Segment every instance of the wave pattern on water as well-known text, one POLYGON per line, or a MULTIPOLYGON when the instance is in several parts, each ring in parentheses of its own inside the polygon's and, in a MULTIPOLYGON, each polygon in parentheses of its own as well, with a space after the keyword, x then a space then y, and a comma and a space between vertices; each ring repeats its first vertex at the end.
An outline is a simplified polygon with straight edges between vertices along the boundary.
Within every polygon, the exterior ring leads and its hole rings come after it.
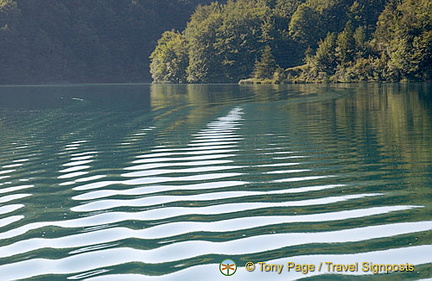
MULTIPOLYGON (((157 140, 169 134, 155 122, 150 125, 137 117, 127 135, 95 142, 90 134, 81 138, 77 124, 73 134, 64 135, 49 146, 50 160, 42 165, 44 151, 38 148, 41 143, 9 144, 5 150, 21 151, 0 160, 0 264, 0 276, 5 280, 64 277, 73 280, 196 280, 225 280, 217 271, 218 262, 230 256, 242 267, 246 261, 263 261, 282 264, 288 261, 311 264, 326 261, 345 263, 365 261, 401 263, 409 262, 421 267, 430 264, 431 245, 417 242, 416 238, 429 235, 432 225, 427 216, 414 217, 413 214, 425 213, 426 206, 419 201, 403 200, 403 192, 390 187, 400 185, 398 176, 389 177, 385 167, 372 170, 382 163, 359 163, 360 147, 345 144, 341 146, 338 136, 325 138, 319 127, 323 121, 317 116, 317 125, 300 125, 297 120, 285 120, 279 116, 272 121, 264 120, 258 112, 265 116, 282 112, 259 104, 234 106, 198 130, 191 128, 182 133, 181 141, 162 144, 157 140), (40 168, 32 171, 30 164, 40 168), (407 255, 414 258, 402 261, 407 255)), ((262 280, 268 276, 258 272, 250 274, 241 268, 234 280, 262 280)), ((298 273, 271 276, 272 280, 302 279, 322 274, 315 272, 308 275, 298 273)), ((107 119, 105 126, 112 126, 113 117, 107 119)), ((96 134, 101 122, 92 127, 96 134)), ((46 126, 46 122, 39 120, 40 126, 46 126)), ((357 272, 352 275, 370 274, 357 272)))

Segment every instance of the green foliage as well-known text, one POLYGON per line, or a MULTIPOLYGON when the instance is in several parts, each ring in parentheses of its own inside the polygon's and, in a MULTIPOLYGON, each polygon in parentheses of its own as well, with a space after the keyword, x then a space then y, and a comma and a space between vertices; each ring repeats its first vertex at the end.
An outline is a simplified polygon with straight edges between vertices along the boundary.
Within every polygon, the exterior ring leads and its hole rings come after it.
POLYGON ((336 48, 336 54, 338 58, 341 65, 346 65, 350 63, 354 58, 355 53, 356 49, 356 42, 354 36, 353 28, 351 23, 352 22, 348 21, 343 31, 338 34, 336 42, 337 47, 336 48))
POLYGON ((189 64, 186 70, 188 82, 212 82, 218 78, 216 76, 221 72, 215 71, 216 65, 216 51, 213 46, 216 42, 216 34, 218 29, 222 26, 221 7, 218 3, 214 3, 208 6, 199 6, 191 18, 184 33, 189 46, 189 50, 188 54, 189 58, 189 64))
POLYGON ((182 43, 166 43, 163 36, 152 57, 151 71, 155 80, 198 82, 230 82, 251 77, 253 81, 270 81, 281 82, 284 78, 297 82, 313 82, 336 81, 348 82, 359 81, 397 81, 401 79, 416 80, 431 80, 431 51, 432 45, 431 2, 427 0, 302 0, 231 0, 224 4, 215 3, 197 8, 182 35, 178 34, 176 38, 182 38, 182 43), (278 66, 289 67, 285 71, 278 66), (300 67, 302 59, 306 64, 300 67))
POLYGON ((189 44, 189 65, 187 69, 187 78, 188 82, 213 82, 230 81, 234 82, 246 77, 250 74, 258 51, 262 45, 268 38, 264 38, 265 32, 263 32, 269 9, 266 5, 266 1, 260 0, 242 0, 238 1, 230 1, 225 5, 215 4, 205 7, 201 7, 195 12, 187 26, 185 33, 186 39, 189 44))
POLYGON ((188 64, 187 49, 186 41, 183 35, 177 32, 167 31, 162 34, 161 40, 159 39, 157 47, 150 56, 151 60, 150 70, 151 70, 153 80, 157 82, 164 81, 180 83, 186 82, 186 68, 188 64))
POLYGON ((406 0, 399 4, 393 2, 389 4, 380 16, 377 25, 377 31, 375 35, 377 47, 389 61, 386 70, 386 76, 391 80, 407 79, 410 80, 427 80, 432 78, 432 36, 432 2, 428 0, 406 0))
POLYGON ((312 69, 316 74, 323 72, 327 75, 333 75, 338 63, 336 53, 336 40, 337 38, 335 33, 329 33, 325 39, 319 43, 319 47, 316 52, 314 60, 310 62, 312 69))
POLYGON ((366 30, 364 26, 359 26, 355 31, 353 35, 353 37, 355 41, 355 46, 360 49, 362 50, 366 48, 366 41, 367 43, 366 36, 366 30))
MULTIPOLYGON (((378 17, 377 12, 372 9, 370 1, 365 1, 356 0, 349 9, 349 19, 346 23, 344 29, 336 34, 330 32, 325 39, 319 42, 316 52, 311 54, 310 50, 306 55, 306 65, 302 72, 296 75, 292 80, 307 82, 319 82, 334 81, 345 82, 368 81, 390 81, 411 80, 430 81, 432 77, 432 1, 422 0, 389 1, 378 17), (367 34, 372 30, 370 20, 362 15, 366 10, 370 18, 378 18, 376 31, 371 35, 367 34)), ((315 9, 323 11, 329 7, 318 4, 315 9)), ((383 6, 383 2, 377 1, 377 7, 383 6)), ((315 3, 325 3, 325 1, 315 3)))
POLYGON ((290 33, 293 37, 295 39, 301 43, 306 45, 313 46, 317 42, 317 38, 321 38, 323 30, 321 28, 322 24, 320 14, 306 4, 301 4, 298 8, 293 15, 291 19, 289 27, 290 33))
MULTIPOLYGON (((272 57, 276 60, 273 67, 269 68, 269 73, 258 75, 272 77, 277 65, 285 66, 293 66, 300 62, 305 48, 290 37, 287 27, 290 21, 290 17, 295 11, 301 2, 293 0, 241 0, 235 1, 231 0, 224 4, 214 3, 210 5, 198 7, 188 23, 183 33, 187 48, 187 54, 186 81, 190 83, 229 82, 234 82, 254 75, 254 71, 262 61, 261 55, 267 54, 267 48, 271 49, 272 57)), ((160 75, 168 70, 165 66, 156 61, 157 56, 152 56, 151 71, 153 76, 162 79, 161 77, 175 77, 175 73, 160 75)), ((156 47, 159 53, 160 48, 156 47)), ((171 67, 172 70, 178 67, 171 67)))
POLYGON ((349 19, 353 24, 353 26, 363 26, 366 38, 368 40, 375 30, 377 21, 379 16, 383 10, 388 0, 355 0, 349 8, 348 15, 349 19))
POLYGON ((266 45, 263 50, 262 54, 261 59, 255 62, 253 74, 254 78, 261 79, 272 79, 275 72, 278 67, 276 63, 275 59, 272 53, 271 48, 270 46, 266 45))

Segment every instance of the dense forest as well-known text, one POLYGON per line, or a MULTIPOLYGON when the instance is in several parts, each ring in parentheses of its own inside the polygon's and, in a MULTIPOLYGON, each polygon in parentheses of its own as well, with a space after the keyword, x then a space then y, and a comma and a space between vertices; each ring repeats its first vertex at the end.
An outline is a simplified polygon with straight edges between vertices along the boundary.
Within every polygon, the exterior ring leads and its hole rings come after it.
POLYGON ((90 1, 68 0, 0 0, 0 84, 61 83, 86 82, 134 82, 151 81, 149 70, 149 57, 163 31, 184 28, 187 21, 197 5, 210 3, 210 0, 94 0, 90 1))
POLYGON ((430 81, 432 76, 432 1, 428 0, 236 0, 221 1, 207 0, 96 0, 88 1, 66 0, 0 0, 0 84, 119 82, 158 82, 189 83, 236 82, 240 80, 265 82, 382 81, 430 81))
POLYGON ((432 1, 428 0, 238 0, 225 3, 214 2, 208 5, 197 7, 183 31, 172 30, 164 32, 151 56, 151 71, 154 81, 185 83, 235 82, 247 78, 246 83, 314 82, 405 81, 430 81, 432 76, 432 1))

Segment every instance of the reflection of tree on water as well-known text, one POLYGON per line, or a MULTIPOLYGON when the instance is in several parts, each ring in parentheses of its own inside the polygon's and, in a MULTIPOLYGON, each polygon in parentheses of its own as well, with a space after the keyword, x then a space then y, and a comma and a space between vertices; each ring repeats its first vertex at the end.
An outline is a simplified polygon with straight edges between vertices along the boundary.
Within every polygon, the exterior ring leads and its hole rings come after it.
POLYGON ((163 106, 172 106, 181 103, 181 104, 188 103, 188 105, 197 106, 215 106, 227 103, 231 103, 236 100, 244 98, 251 91, 244 87, 237 86, 236 84, 182 84, 178 85, 168 84, 151 84, 151 94, 152 106, 157 108, 163 106))
MULTIPOLYGON (((170 107, 171 111, 167 112, 168 116, 178 110, 180 118, 170 119, 171 127, 196 125, 211 119, 211 115, 218 112, 218 106, 236 100, 243 102, 253 101, 266 102, 288 100, 289 109, 287 119, 294 120, 309 120, 314 116, 319 119, 310 121, 322 123, 321 132, 331 139, 342 140, 349 139, 353 140, 370 138, 368 147, 364 147, 363 154, 380 154, 380 147, 391 143, 395 150, 384 152, 405 157, 406 163, 417 162, 423 162, 431 158, 431 151, 426 148, 432 147, 430 138, 424 138, 412 139, 416 135, 430 136, 432 124, 430 107, 424 106, 431 102, 430 87, 426 84, 410 84, 378 84, 360 85, 356 84, 332 85, 258 85, 235 86, 229 85, 225 87, 220 85, 151 85, 151 100, 153 108, 170 107), (409 145, 413 141, 417 142, 415 146, 409 145), (370 146, 375 139, 374 148, 370 146), (353 94, 351 98, 347 97, 349 93, 353 94), (299 103, 295 107, 292 103, 299 103)), ((271 111, 263 114, 271 114, 271 111)))
POLYGON ((418 174, 430 174, 430 162, 432 158, 432 119, 430 103, 430 86, 425 84, 370 84, 366 85, 351 85, 354 93, 351 97, 342 98, 316 103, 312 102, 289 105, 286 118, 295 132, 297 119, 313 123, 315 128, 320 128, 319 131, 308 131, 298 132, 304 139, 312 144, 321 143, 332 146, 332 149, 342 151, 349 150, 359 160, 349 166, 359 165, 359 169, 365 169, 364 164, 370 165, 370 172, 376 171, 381 172, 381 176, 375 176, 386 182, 386 173, 390 166, 399 171, 402 182, 387 183, 387 185, 405 185, 409 188, 414 188, 421 193, 420 189, 429 188, 430 183, 426 177, 418 177, 418 174), (386 171, 380 171, 385 166, 386 171))
POLYGON ((245 95, 241 88, 235 85, 171 85, 153 84, 151 87, 151 100, 152 110, 158 113, 155 119, 155 126, 159 128, 163 128, 163 138, 161 135, 161 140, 165 143, 172 141, 186 143, 190 140, 191 136, 187 132, 195 132, 202 129, 202 124, 208 123, 221 114, 225 114, 228 110, 232 109, 232 104, 244 97, 245 95), (185 135, 180 133, 185 131, 185 135))
POLYGON ((420 103, 424 106, 430 116, 432 116, 432 85, 429 83, 423 83, 417 87, 418 89, 420 103))

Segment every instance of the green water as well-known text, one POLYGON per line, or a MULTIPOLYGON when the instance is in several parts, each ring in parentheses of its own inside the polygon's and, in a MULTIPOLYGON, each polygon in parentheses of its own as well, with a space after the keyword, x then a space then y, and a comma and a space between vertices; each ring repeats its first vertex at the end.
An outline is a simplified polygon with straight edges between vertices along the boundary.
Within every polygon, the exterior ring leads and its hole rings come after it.
POLYGON ((347 85, 295 85, 273 86, 205 85, 82 85, 60 86, 2 86, 0 90, 0 274, 2 280, 266 280, 428 280, 432 277, 432 84, 351 84, 347 85), (363 264, 412 264, 413 271, 382 273, 364 272, 363 264), (226 277, 219 272, 219 262, 231 258, 239 266, 234 276, 226 277), (285 265, 282 273, 261 271, 258 262, 285 265), (326 262, 337 264, 359 264, 358 270, 342 272, 327 266, 326 262), (315 269, 305 273, 286 269, 288 263, 315 265, 315 269), (253 272, 246 271, 244 266, 249 260, 257 265, 253 272))

